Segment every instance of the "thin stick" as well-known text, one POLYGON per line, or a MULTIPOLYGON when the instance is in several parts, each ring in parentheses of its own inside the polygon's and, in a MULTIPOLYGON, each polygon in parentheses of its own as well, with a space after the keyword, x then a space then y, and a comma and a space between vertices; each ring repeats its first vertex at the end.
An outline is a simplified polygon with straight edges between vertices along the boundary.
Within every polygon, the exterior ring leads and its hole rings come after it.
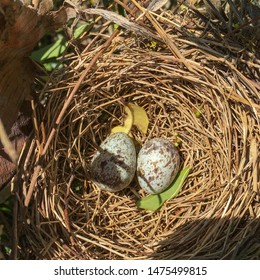
POLYGON ((8 137, 8 136, 4 127, 4 125, 1 119, 0 120, 0 142, 1 142, 3 146, 6 151, 6 152, 14 164, 16 164, 18 159, 18 157, 17 153, 8 137))
POLYGON ((175 56, 180 59, 180 60, 184 65, 190 72, 194 72, 194 70, 191 65, 190 65, 186 59, 179 50, 174 43, 168 36, 163 29, 155 19, 151 13, 149 13, 149 11, 145 9, 141 6, 134 0, 131 1, 145 14, 145 15, 151 23, 152 23, 156 30, 163 40, 167 45, 175 56))
POLYGON ((74 179, 74 175, 71 175, 70 179, 67 185, 67 188, 64 201, 65 201, 64 218, 65 223, 69 236, 70 241, 73 246, 75 243, 75 242, 72 235, 71 234, 71 230, 69 216, 69 214, 68 199, 69 195, 71 186, 74 179))

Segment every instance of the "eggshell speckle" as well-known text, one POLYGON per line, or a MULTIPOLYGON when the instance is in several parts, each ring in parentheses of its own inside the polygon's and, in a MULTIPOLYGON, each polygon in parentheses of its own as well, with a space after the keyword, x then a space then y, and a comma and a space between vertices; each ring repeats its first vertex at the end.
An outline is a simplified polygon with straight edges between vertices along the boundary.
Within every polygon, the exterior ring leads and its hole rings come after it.
POLYGON ((91 162, 91 175, 94 182, 100 189, 105 190, 110 192, 114 192, 119 191, 127 187, 131 182, 135 174, 136 166, 136 152, 134 144, 132 140, 126 133, 118 132, 110 135, 100 146, 96 153, 95 153, 91 162))
POLYGON ((137 160, 137 177, 140 187, 143 188, 146 193, 150 194, 159 193, 166 189, 170 185, 174 179, 180 168, 180 156, 178 151, 176 147, 169 140, 162 138, 155 138, 146 142, 139 152, 137 160))

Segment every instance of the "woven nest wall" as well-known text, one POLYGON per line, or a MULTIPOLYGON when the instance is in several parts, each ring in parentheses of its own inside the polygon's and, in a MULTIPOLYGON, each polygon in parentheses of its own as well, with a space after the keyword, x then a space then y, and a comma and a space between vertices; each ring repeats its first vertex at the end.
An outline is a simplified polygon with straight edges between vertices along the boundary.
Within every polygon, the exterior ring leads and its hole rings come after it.
MULTIPOLYGON (((203 259, 253 258, 259 257, 259 185, 258 181, 259 107, 259 89, 254 78, 259 70, 252 60, 251 66, 244 60, 239 60, 240 66, 233 59, 225 59, 227 54, 232 54, 229 48, 219 45, 211 38, 211 43, 203 44, 177 32, 173 26, 182 24, 185 19, 173 14, 163 13, 161 17, 167 19, 167 24, 159 23, 167 32, 167 36, 173 44, 158 42, 152 45, 147 40, 134 35, 129 36, 119 33, 98 57, 96 63, 80 81, 82 74, 100 51, 106 38, 95 37, 89 47, 80 54, 66 59, 67 66, 53 74, 42 93, 48 100, 42 120, 36 122, 36 137, 31 146, 24 169, 23 193, 20 198, 22 206, 31 191, 31 184, 40 157, 40 167, 28 208, 21 207, 21 231, 20 246, 28 257, 55 259, 203 259), (155 213, 140 209, 136 205, 137 200, 145 196, 135 179, 127 189, 116 193, 103 192, 92 183, 89 170, 92 156, 100 144, 111 133, 111 128, 122 123, 124 119, 124 104, 130 102, 137 104, 145 109, 149 118, 148 134, 144 135, 137 130, 132 132, 135 139, 142 144, 154 137, 164 137, 174 142, 178 141, 183 166, 191 166, 191 171, 178 196, 169 200, 155 213), (79 86, 58 126, 54 124, 76 86, 79 86), (47 149, 46 142, 54 127, 56 131, 47 149), (176 57, 172 45, 178 49, 182 57, 176 57)), ((148 27, 153 30, 153 23, 147 22, 148 27)), ((205 28, 196 34, 200 37, 205 28)), ((155 33, 162 39, 162 33, 155 33)), ((241 46, 233 46, 233 50, 241 46)))

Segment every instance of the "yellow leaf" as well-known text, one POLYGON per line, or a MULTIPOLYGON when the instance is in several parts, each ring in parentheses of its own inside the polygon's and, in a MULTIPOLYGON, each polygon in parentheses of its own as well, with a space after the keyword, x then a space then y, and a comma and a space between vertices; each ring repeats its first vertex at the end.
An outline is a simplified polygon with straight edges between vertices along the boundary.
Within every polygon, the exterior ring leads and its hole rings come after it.
POLYGON ((112 127, 111 133, 122 132, 126 133, 127 134, 131 131, 127 128, 123 126, 117 126, 113 128, 112 127))
POLYGON ((127 106, 131 109, 133 117, 133 125, 135 125, 139 130, 145 134, 146 133, 147 133, 149 121, 148 117, 145 110, 141 107, 135 104, 131 103, 130 102, 127 106))

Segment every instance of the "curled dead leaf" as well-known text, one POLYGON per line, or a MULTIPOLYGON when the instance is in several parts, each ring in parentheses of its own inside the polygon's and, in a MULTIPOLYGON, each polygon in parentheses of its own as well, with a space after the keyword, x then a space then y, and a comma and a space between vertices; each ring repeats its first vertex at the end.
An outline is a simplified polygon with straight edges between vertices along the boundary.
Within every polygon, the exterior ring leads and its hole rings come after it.
POLYGON ((142 133, 146 134, 148 129, 149 121, 148 117, 144 108, 132 103, 129 103, 124 107, 125 111, 126 115, 127 115, 123 126, 117 126, 113 128, 111 132, 113 133, 118 132, 122 132, 126 133, 130 135, 130 132, 133 125, 135 125, 142 133))

